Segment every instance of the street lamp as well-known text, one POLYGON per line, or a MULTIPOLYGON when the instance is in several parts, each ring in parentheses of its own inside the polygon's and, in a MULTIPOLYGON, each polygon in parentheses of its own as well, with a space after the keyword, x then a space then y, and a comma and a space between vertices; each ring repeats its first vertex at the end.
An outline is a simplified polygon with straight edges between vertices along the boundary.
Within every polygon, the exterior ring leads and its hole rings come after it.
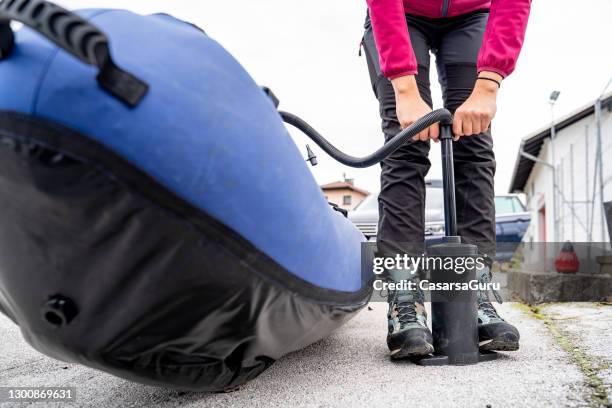
POLYGON ((550 96, 549 103, 554 104, 558 98, 560 94, 560 91, 553 91, 550 96))
POLYGON ((560 91, 554 90, 550 95, 549 99, 549 103, 551 107, 551 123, 550 125, 551 129, 550 133, 551 155, 552 172, 553 184, 553 217, 554 239, 555 242, 558 242, 557 205, 557 189, 556 170, 555 151, 554 140, 556 136, 556 132, 554 118, 554 106, 560 94, 560 91))

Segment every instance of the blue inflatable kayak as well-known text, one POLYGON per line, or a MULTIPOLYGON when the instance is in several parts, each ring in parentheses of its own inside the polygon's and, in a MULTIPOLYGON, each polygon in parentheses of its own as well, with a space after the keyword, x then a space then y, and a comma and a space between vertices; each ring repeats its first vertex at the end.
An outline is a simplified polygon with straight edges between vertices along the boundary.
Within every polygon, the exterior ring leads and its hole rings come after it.
POLYGON ((140 16, 123 10, 86 10, 74 14, 42 0, 0 2, 0 290, 0 310, 19 325, 25 339, 39 351, 62 360, 81 363, 134 381, 195 390, 221 390, 239 385, 258 375, 278 358, 327 336, 365 305, 371 293, 370 275, 362 276, 360 254, 361 234, 342 214, 331 209, 284 126, 274 104, 233 57, 199 28, 167 15, 140 16), (8 21, 21 21, 26 26, 13 34, 8 21))

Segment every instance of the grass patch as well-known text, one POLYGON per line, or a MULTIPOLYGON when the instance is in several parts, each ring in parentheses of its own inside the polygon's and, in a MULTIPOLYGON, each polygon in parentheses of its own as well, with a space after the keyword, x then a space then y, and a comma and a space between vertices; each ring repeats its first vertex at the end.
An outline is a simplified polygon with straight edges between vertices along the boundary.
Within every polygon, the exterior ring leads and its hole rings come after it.
POLYGON ((608 398, 603 380, 598 375, 600 371, 610 368, 607 363, 598 364, 593 357, 586 354, 572 339, 568 334, 563 332, 549 317, 544 314, 539 306, 529 306, 522 304, 517 304, 518 308, 529 313, 534 317, 544 323, 552 335, 555 340, 569 356, 573 364, 579 367, 586 379, 586 384, 591 393, 587 401, 591 407, 612 407, 612 404, 608 398))

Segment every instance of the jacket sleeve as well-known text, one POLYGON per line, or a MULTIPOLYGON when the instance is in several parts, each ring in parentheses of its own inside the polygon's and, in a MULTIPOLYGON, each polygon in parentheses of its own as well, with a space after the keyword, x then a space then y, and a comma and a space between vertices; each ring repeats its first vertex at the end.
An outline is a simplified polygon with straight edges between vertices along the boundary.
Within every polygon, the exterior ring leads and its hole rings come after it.
POLYGON ((531 5, 531 0, 492 0, 489 17, 478 58, 477 65, 478 72, 485 71, 493 71, 505 77, 511 74, 515 67, 523 43, 531 5))
POLYGON ((393 79, 402 76, 417 73, 417 61, 411 43, 408 31, 402 0, 367 0, 376 46, 379 56, 379 62, 383 75, 389 79, 393 79))

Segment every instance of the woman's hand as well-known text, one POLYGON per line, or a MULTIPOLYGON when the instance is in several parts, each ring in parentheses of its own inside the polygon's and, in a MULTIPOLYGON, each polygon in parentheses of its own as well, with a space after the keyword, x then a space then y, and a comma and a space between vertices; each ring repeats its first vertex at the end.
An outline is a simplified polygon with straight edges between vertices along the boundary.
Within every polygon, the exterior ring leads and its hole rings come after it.
MULTIPOLYGON (((424 102, 419 93, 415 77, 413 74, 396 78, 391 81, 395 92, 396 108, 396 112, 401 128, 403 129, 409 126, 423 116, 433 110, 424 102)), ((412 141, 425 141, 431 138, 435 140, 439 137, 439 128, 438 124, 434 124, 413 137, 412 141)))
MULTIPOLYGON (((456 110, 453 120, 453 127, 454 139, 457 140, 463 136, 469 136, 481 133, 488 129, 496 112, 496 100, 499 87, 495 82, 488 80, 477 80, 474 88, 468 99, 456 110)), ((502 78, 499 74, 487 71, 481 71, 480 77, 491 78, 501 83, 502 78)))

